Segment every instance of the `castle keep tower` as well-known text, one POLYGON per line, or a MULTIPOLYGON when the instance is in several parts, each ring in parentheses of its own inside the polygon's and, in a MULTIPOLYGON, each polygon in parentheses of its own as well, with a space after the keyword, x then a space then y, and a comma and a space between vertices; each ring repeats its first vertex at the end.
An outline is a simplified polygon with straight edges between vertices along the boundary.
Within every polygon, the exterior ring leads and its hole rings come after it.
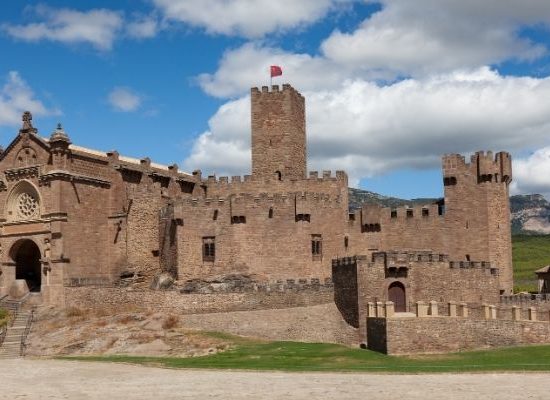
POLYGON ((252 88, 251 93, 252 154, 252 175, 254 179, 277 179, 281 180, 296 179, 305 179, 307 167, 306 162, 305 104, 304 97, 288 84, 284 84, 281 91, 278 85, 273 85, 271 93, 268 87, 264 86, 261 91, 257 88, 252 88))
POLYGON ((513 276, 511 238, 509 192, 509 185, 512 179, 511 157, 509 153, 500 152, 495 155, 491 152, 478 152, 471 156, 470 163, 466 163, 464 157, 457 154, 446 155, 443 159, 443 170, 445 194, 446 220, 453 240, 451 244, 451 253, 456 259, 473 260, 488 260, 499 269, 499 277, 501 293, 506 294, 512 293, 513 287, 513 276))

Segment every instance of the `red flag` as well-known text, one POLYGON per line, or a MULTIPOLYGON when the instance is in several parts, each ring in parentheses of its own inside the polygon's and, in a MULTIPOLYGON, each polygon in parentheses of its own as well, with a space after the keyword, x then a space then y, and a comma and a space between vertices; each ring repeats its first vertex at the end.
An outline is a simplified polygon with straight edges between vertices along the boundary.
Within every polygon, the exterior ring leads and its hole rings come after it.
POLYGON ((271 66, 270 69, 271 77, 281 76, 282 74, 282 68, 279 66, 271 66))

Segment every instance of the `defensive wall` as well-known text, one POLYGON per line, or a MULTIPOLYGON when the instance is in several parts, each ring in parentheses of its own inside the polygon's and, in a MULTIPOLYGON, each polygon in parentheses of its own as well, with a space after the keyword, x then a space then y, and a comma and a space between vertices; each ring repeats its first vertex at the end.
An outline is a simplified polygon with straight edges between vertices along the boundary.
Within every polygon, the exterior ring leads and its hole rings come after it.
POLYGON ((449 261, 448 255, 428 252, 394 252, 375 252, 371 257, 363 256, 348 257, 333 260, 332 271, 335 288, 335 301, 345 320, 351 325, 360 329, 361 335, 367 331, 365 325, 369 302, 385 302, 390 300, 389 291, 392 286, 398 286, 403 296, 402 311, 410 312, 416 302, 436 299, 441 302, 453 301, 471 303, 480 303, 487 302, 495 304, 499 301, 499 289, 498 270, 486 262, 449 261))
POLYGON ((270 194, 243 194, 214 198, 181 200, 172 206, 175 220, 180 222, 175 229, 173 241, 177 246, 178 280, 207 279, 234 273, 253 275, 259 281, 318 277, 322 279, 331 278, 331 258, 347 254, 343 231, 348 206, 341 197, 323 193, 301 192, 270 194), (207 258, 204 253, 205 239, 215 244, 215 257, 207 258), (312 241, 320 241, 320 246, 316 254, 312 254, 312 241))
POLYGON ((366 324, 367 328, 366 333, 362 338, 369 349, 387 354, 398 355, 423 353, 442 353, 468 350, 548 343, 550 339, 550 316, 548 311, 541 311, 534 307, 524 308, 513 306, 459 303, 455 302, 443 303, 433 302, 417 302, 412 314, 394 314, 393 302, 367 304, 368 313, 366 324))
POLYGON ((334 299, 333 285, 330 280, 322 281, 317 278, 309 279, 305 279, 257 283, 252 281, 240 282, 214 281, 206 282, 197 280, 189 283, 181 288, 174 287, 167 290, 155 291, 144 288, 123 287, 102 285, 65 288, 65 304, 72 306, 85 309, 105 308, 110 309, 136 309, 183 314, 211 313, 233 311, 245 311, 265 309, 280 309, 333 303, 334 299))
POLYGON ((451 259, 459 261, 487 261, 500 269, 500 290, 505 294, 512 294, 512 263, 509 200, 508 187, 511 180, 511 161, 509 153, 476 152, 471 158, 470 163, 466 163, 464 156, 454 154, 443 156, 444 198, 434 204, 427 204, 422 206, 389 208, 366 204, 360 209, 352 211, 348 217, 347 234, 351 253, 368 255, 376 251, 386 251, 394 249, 415 250, 424 250, 448 254, 451 259))

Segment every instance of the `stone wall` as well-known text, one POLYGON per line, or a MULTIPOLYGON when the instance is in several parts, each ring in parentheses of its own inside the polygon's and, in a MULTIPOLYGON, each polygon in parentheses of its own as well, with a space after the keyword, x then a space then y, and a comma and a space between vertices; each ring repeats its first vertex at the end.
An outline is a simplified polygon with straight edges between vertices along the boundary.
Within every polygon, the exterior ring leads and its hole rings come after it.
POLYGON ((472 156, 470 163, 466 163, 463 156, 454 154, 443 156, 443 167, 445 196, 443 204, 428 204, 411 208, 384 208, 374 205, 366 205, 350 214, 346 234, 349 238, 351 254, 369 254, 373 252, 400 249, 420 250, 448 254, 453 261, 487 261, 500 270, 500 289, 507 294, 512 293, 512 264, 509 195, 508 189, 511 178, 511 162, 509 154, 502 152, 497 154, 478 152, 472 156))
POLYGON ((345 253, 345 243, 343 233, 347 206, 340 197, 321 193, 301 193, 235 195, 224 198, 183 200, 175 204, 174 216, 184 222, 177 227, 178 253, 178 280, 209 279, 229 274, 253 275, 256 281, 265 281, 282 279, 317 278, 323 279, 331 277, 331 259, 345 253), (203 241, 206 237, 215 242, 215 257, 209 260, 203 256, 203 241), (321 240, 323 246, 319 255, 312 255, 312 241, 314 237, 321 240))
POLYGON ((393 282, 400 282, 405 289, 406 311, 413 311, 415 303, 419 301, 437 301, 443 303, 451 301, 481 304, 483 302, 497 304, 499 300, 499 288, 498 271, 486 263, 450 262, 447 255, 424 252, 381 252, 373 254, 372 258, 361 256, 333 260, 333 279, 335 287, 337 305, 344 305, 342 312, 353 326, 358 326, 364 336, 367 328, 365 325, 368 302, 389 302, 388 289, 393 282), (356 323, 355 314, 358 319, 356 323))
POLYGON ((367 324, 368 340, 369 349, 393 355, 398 355, 422 353, 441 353, 488 348, 549 343, 550 339, 550 324, 546 321, 479 320, 447 317, 434 317, 416 318, 368 318, 367 324))
POLYGON ((304 179, 306 174, 306 134, 305 111, 305 99, 301 94, 289 85, 283 85, 281 92, 279 86, 273 85, 271 93, 268 87, 263 87, 261 91, 256 88, 251 89, 251 133, 252 173, 255 178, 265 179, 270 177, 284 180, 297 179, 304 179))
POLYGON ((129 288, 107 287, 83 287, 75 288, 65 287, 65 303, 67 307, 92 308, 125 309, 125 308, 163 311, 178 314, 189 314, 268 309, 278 309, 332 303, 334 299, 333 291, 323 291, 307 290, 299 291, 228 293, 202 294, 182 294, 177 290, 155 291, 144 289, 137 290, 129 288))

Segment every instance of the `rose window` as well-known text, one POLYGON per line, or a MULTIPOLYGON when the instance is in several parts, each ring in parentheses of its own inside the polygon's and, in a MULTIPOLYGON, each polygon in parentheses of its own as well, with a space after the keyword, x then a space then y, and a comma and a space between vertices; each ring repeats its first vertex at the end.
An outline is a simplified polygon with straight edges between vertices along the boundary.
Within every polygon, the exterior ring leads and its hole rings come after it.
POLYGON ((21 218, 28 219, 37 216, 39 207, 37 201, 31 194, 27 193, 23 193, 18 196, 17 203, 18 212, 21 218))

